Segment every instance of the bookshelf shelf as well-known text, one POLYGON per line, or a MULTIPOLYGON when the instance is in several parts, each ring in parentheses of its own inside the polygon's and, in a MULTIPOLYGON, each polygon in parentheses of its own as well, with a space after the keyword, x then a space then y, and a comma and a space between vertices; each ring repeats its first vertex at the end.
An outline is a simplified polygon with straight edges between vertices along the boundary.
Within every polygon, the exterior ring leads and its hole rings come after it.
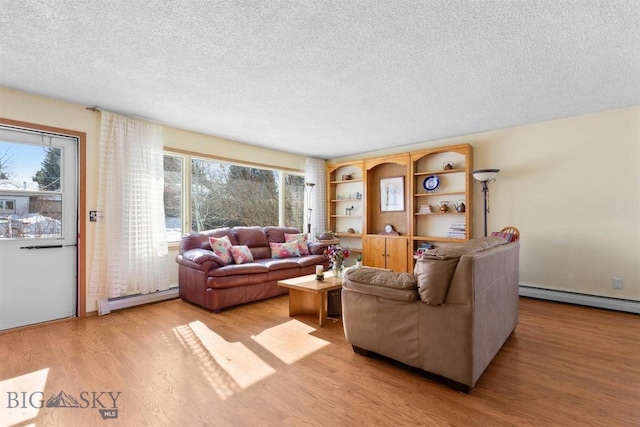
POLYGON ((465 172, 465 168, 455 168, 457 169, 443 170, 437 170, 421 172, 414 172, 414 176, 419 177, 434 175, 442 175, 454 173, 458 173, 465 172))
POLYGON ((471 195, 472 183, 471 172, 473 163, 472 148, 469 144, 461 144, 452 146, 440 147, 411 153, 412 199, 412 244, 414 252, 418 247, 420 243, 437 243, 446 244, 466 241, 472 237, 472 205, 471 195), (424 181, 433 174, 439 177, 437 190, 433 191, 426 191, 424 181), (457 212, 455 207, 458 202, 463 202, 465 206, 465 212, 457 212), (442 204, 447 204, 449 212, 442 212, 437 208, 442 204), (445 170, 442 168, 448 163, 454 163, 453 168, 445 170))
POLYGON ((457 195, 465 195, 465 191, 453 191, 449 192, 438 192, 420 193, 414 194, 414 197, 432 197, 436 196, 457 195))
MULTIPOLYGON (((363 244, 364 214, 364 200, 365 196, 364 179, 364 161, 355 161, 329 165, 327 166, 328 186, 327 185, 328 217, 327 230, 334 230, 337 242, 341 247, 349 248, 352 252, 361 253, 363 244), (340 179, 344 176, 351 176, 353 179, 340 179), (348 232, 349 228, 356 232, 348 232), (345 214, 350 211, 350 215, 345 214)), ((350 257, 347 261, 348 265, 352 265, 356 257, 350 257)))
POLYGON ((337 184, 350 183, 361 182, 364 180, 360 179, 351 179, 349 180, 338 180, 330 181, 330 184, 334 184, 333 185, 337 184))
POLYGON ((424 213, 416 212, 418 213, 414 213, 414 215, 419 216, 427 216, 446 215, 465 215, 465 212, 445 212, 447 213, 439 212, 424 213))

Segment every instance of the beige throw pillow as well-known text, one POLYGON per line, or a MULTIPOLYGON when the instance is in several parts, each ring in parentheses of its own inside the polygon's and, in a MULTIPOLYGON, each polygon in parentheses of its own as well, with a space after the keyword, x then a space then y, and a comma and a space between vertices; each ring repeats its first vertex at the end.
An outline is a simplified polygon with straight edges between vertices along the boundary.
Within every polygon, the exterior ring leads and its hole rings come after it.
POLYGON ((464 243, 448 245, 433 249, 426 252, 418 259, 414 271, 417 279, 419 296, 423 302, 432 305, 439 305, 443 303, 446 297, 452 277, 459 261, 460 257, 466 254, 506 243, 504 239, 497 237, 488 237, 484 238, 473 239, 464 243))

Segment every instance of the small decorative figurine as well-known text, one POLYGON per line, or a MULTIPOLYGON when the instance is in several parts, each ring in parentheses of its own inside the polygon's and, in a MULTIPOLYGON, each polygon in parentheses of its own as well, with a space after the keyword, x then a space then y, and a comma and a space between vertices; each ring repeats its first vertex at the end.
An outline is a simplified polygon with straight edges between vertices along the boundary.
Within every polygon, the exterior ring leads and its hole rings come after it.
POLYGON ((445 170, 449 170, 453 169, 454 165, 454 162, 452 161, 445 161, 442 165, 443 169, 445 170))

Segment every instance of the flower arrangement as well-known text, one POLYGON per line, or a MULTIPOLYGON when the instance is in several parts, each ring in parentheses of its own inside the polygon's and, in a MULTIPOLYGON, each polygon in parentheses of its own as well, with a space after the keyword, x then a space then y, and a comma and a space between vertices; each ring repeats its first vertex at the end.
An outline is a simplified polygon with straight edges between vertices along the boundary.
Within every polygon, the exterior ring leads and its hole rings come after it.
POLYGON ((344 260, 349 257, 349 248, 343 248, 338 245, 329 245, 325 252, 329 257, 331 261, 333 266, 332 268, 335 269, 341 270, 343 266, 344 260))

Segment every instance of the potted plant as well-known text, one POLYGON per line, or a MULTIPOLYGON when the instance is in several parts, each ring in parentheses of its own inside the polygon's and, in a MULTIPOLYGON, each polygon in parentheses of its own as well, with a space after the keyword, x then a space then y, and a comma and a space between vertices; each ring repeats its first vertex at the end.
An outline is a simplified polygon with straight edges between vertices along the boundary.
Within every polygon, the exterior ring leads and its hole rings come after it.
POLYGON ((362 267, 362 255, 358 255, 358 256, 355 260, 355 267, 358 268, 362 267))

